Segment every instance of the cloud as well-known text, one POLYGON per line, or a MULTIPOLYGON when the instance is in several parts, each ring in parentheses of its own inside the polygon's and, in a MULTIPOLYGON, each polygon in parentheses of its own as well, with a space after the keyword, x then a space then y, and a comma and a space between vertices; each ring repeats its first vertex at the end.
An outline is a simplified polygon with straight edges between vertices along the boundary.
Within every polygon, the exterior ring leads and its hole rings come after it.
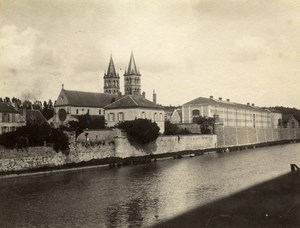
POLYGON ((18 71, 29 71, 31 70, 38 71, 38 70, 48 66, 53 66, 57 67, 59 63, 60 58, 55 49, 51 47, 45 42, 43 40, 40 32, 32 27, 28 27, 22 31, 19 31, 15 25, 4 25, 0 30, 0 37, 1 52, 0 56, 1 60, 1 69, 6 68, 9 72, 18 71))

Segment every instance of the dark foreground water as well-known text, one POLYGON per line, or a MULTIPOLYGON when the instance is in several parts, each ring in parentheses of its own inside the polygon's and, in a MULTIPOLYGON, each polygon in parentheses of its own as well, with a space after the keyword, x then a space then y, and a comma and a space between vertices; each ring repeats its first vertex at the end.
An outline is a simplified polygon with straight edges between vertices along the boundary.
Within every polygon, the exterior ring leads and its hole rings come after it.
POLYGON ((207 155, 177 160, 166 160, 144 165, 130 166, 113 169, 107 169, 99 168, 43 175, 9 179, 0 179, 0 227, 138 227, 150 226, 164 219, 177 215, 194 207, 214 200, 258 183, 286 173, 290 171, 289 163, 300 163, 300 143, 287 145, 243 151, 239 151, 223 154, 207 155))

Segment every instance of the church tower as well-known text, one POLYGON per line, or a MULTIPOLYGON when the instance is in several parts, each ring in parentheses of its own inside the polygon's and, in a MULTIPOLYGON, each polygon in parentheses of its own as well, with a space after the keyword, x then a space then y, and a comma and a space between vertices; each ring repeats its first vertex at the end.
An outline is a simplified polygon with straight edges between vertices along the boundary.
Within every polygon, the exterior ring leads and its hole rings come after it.
POLYGON ((116 72, 113 60, 111 56, 107 72, 105 73, 103 79, 104 77, 104 93, 114 94, 118 94, 119 92, 120 87, 119 84, 119 80, 120 78, 118 73, 116 73, 116 72))
POLYGON ((141 75, 139 72, 139 71, 136 66, 133 54, 132 52, 131 55, 128 67, 124 74, 124 91, 125 95, 140 95, 141 93, 141 81, 140 79, 141 75))

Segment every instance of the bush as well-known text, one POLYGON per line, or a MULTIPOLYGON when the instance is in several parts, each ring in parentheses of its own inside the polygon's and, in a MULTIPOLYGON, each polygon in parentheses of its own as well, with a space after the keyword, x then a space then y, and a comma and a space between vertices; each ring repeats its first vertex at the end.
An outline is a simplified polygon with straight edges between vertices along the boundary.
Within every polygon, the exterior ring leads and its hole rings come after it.
POLYGON ((170 121, 166 121, 165 124, 165 130, 164 134, 167 135, 187 135, 192 134, 189 130, 185 128, 183 129, 179 128, 176 124, 172 124, 170 121))
POLYGON ((56 152, 63 151, 63 152, 68 150, 66 149, 69 149, 69 140, 67 135, 62 131, 58 129, 52 129, 52 136, 53 148, 56 152))
POLYGON ((165 130, 164 134, 167 135, 177 135, 179 130, 178 126, 174 124, 173 124, 169 121, 165 121, 165 130))
POLYGON ((193 122, 200 125, 202 135, 203 134, 211 134, 212 132, 213 126, 215 122, 215 118, 209 117, 205 117, 199 116, 201 117, 195 117, 193 120, 193 122))
POLYGON ((144 119, 134 119, 136 120, 122 122, 116 125, 116 127, 125 130, 127 134, 128 140, 131 142, 136 142, 142 144, 146 144, 156 140, 159 134, 160 129, 155 122, 150 121, 152 120, 144 119))
POLYGON ((14 132, 10 132, 0 135, 0 145, 3 145, 5 148, 12 149, 16 148, 21 149, 26 148, 29 146, 42 146, 46 143, 54 144, 53 145, 54 150, 58 152, 59 150, 64 151, 69 148, 69 140, 67 135, 62 131, 58 129, 52 128, 48 124, 42 125, 34 125, 28 124, 28 125, 18 128, 14 132))

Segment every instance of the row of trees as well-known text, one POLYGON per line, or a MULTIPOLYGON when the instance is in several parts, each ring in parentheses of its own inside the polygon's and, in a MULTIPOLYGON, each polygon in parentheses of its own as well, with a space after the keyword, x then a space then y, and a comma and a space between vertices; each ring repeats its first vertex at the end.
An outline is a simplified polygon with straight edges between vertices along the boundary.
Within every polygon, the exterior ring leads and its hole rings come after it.
POLYGON ((54 113, 54 105, 53 103, 50 98, 48 101, 35 101, 33 102, 29 100, 23 100, 23 101, 19 99, 14 97, 11 100, 9 97, 1 98, 0 96, 0 101, 3 102, 12 104, 12 105, 18 109, 30 109, 39 110, 47 120, 53 117, 54 113))
POLYGON ((48 145, 52 145, 55 151, 66 151, 69 147, 69 141, 68 137, 62 130, 51 127, 47 124, 37 125, 39 124, 27 124, 26 126, 20 127, 16 129, 16 131, 5 133, 0 135, 0 145, 2 145, 6 148, 13 149, 15 148, 20 149, 27 149, 27 147, 38 146, 48 145))

